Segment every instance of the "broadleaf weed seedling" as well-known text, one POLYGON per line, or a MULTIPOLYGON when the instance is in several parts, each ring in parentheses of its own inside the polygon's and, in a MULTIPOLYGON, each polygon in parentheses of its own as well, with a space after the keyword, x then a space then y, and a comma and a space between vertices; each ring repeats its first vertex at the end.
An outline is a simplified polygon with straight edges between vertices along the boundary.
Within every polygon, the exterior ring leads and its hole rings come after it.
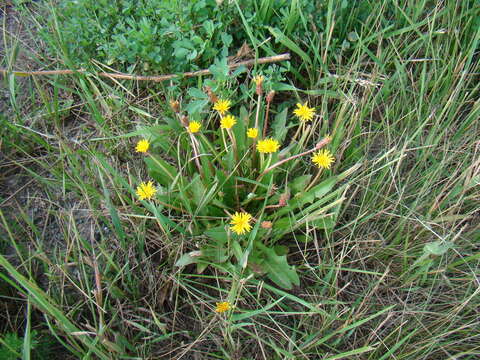
POLYGON ((308 123, 319 121, 314 108, 305 103, 298 103, 291 119, 295 124, 294 134, 286 146, 277 139, 284 128, 275 125, 277 121, 285 122, 286 112, 279 113, 272 123, 269 118, 275 93, 271 91, 264 97, 265 77, 258 75, 253 78, 256 97, 256 106, 240 106, 231 99, 217 95, 218 91, 206 86, 204 90, 212 109, 205 112, 185 113, 179 100, 173 98, 169 104, 177 124, 160 132, 152 129, 150 139, 140 139, 136 146, 136 151, 144 154, 150 178, 139 182, 136 192, 139 200, 148 200, 158 213, 165 207, 189 220, 188 233, 200 243, 200 251, 184 254, 177 263, 178 267, 196 262, 198 271, 203 271, 208 264, 229 264, 239 271, 266 275, 279 286, 288 289, 300 283, 294 267, 287 263, 285 247, 274 246, 278 240, 301 227, 332 229, 343 198, 343 188, 332 191, 334 185, 347 176, 349 172, 337 176, 325 173, 336 160, 327 147, 333 138, 323 134, 312 148, 306 148, 307 139, 314 136, 312 128, 308 123), (308 156, 313 166, 318 169, 316 175, 302 175, 303 169, 302 163, 294 160, 308 156), (248 114, 247 108, 253 109, 252 114, 248 114), (329 175, 320 182, 320 177, 329 175))

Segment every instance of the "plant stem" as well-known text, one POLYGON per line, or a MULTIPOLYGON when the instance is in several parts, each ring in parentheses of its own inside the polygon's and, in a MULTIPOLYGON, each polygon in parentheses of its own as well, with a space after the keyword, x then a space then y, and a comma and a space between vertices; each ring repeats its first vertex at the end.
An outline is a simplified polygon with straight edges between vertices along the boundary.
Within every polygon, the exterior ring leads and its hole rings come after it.
MULTIPOLYGON (((202 70, 191 72, 186 72, 182 74, 173 74, 154 76, 147 76, 131 74, 117 73, 110 73, 102 72, 96 73, 97 76, 115 79, 119 79, 141 81, 153 81, 157 82, 169 80, 180 77, 194 77, 212 74, 209 69, 202 70)), ((10 71, 6 69, 0 69, 0 74, 4 76, 11 74, 18 76, 34 76, 57 75, 69 75, 78 73, 89 74, 85 69, 71 70, 70 69, 58 70, 30 71, 10 71)), ((289 52, 284 54, 256 59, 247 60, 228 65, 229 69, 234 69, 243 66, 248 66, 283 61, 291 59, 289 52)))
POLYGON ((192 143, 192 147, 194 152, 194 160, 201 176, 204 177, 204 176, 199 159, 198 143, 193 134, 189 132, 190 138, 192 143))
POLYGON ((305 189, 304 191, 306 192, 312 188, 315 183, 316 183, 320 176, 322 172, 322 168, 319 168, 319 169, 315 177, 309 184, 305 189))
POLYGON ((264 137, 265 139, 268 126, 269 111, 270 107, 270 101, 267 100, 266 106, 266 110, 264 123, 263 132, 263 139, 264 137))
POLYGON ((259 129, 258 128, 259 116, 260 112, 261 100, 262 95, 260 94, 259 93, 257 100, 257 106, 255 122, 255 128, 259 129))

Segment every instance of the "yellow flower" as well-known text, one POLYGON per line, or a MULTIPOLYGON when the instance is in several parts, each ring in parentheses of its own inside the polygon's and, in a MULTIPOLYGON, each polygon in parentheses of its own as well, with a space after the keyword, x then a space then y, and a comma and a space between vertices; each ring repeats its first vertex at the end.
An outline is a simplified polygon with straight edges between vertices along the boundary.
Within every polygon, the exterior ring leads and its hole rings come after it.
POLYGON ((252 138, 257 138, 258 134, 258 129, 256 128, 249 128, 247 131, 247 137, 252 138))
POLYGON ((226 100, 220 99, 214 104, 213 109, 217 111, 222 115, 223 115, 230 109, 231 105, 230 99, 229 101, 228 99, 226 100))
POLYGON ((306 103, 303 105, 299 103, 297 103, 297 108, 294 110, 294 114, 302 121, 308 121, 312 120, 314 115, 315 115, 315 108, 309 108, 306 103))
POLYGON ((137 187, 136 192, 140 200, 151 199, 155 194, 157 190, 156 189, 153 185, 153 181, 146 182, 148 183, 143 182, 137 187))
POLYGON ((263 75, 258 75, 253 78, 253 82, 258 86, 262 84, 264 80, 265 79, 263 75))
POLYGON ((199 131, 201 127, 201 125, 200 123, 196 121, 193 121, 189 123, 188 128, 191 133, 195 133, 199 131))
POLYGON ((251 221, 252 217, 249 213, 244 212, 240 213, 238 212, 234 212, 236 213, 232 215, 230 224, 233 225, 229 228, 238 235, 242 235, 245 233, 250 231, 252 227, 249 223, 251 221))
POLYGON ((332 155, 329 150, 325 149, 326 150, 321 150, 313 154, 312 158, 312 162, 314 163, 320 168, 330 169, 331 165, 335 160, 335 159, 332 155))
POLYGON ((236 123, 236 121, 235 117, 231 115, 227 115, 221 119, 221 128, 224 129, 229 129, 233 127, 236 123))
POLYGON ((216 307, 215 312, 220 313, 226 312, 232 308, 230 303, 228 302, 218 302, 220 303, 216 303, 216 307))
POLYGON ((261 153, 273 153, 279 150, 280 145, 278 141, 274 139, 268 138, 267 139, 261 140, 258 142, 257 146, 257 150, 261 153))
POLYGON ((149 140, 143 139, 139 141, 138 142, 136 146, 136 152, 145 153, 147 152, 150 146, 149 140))

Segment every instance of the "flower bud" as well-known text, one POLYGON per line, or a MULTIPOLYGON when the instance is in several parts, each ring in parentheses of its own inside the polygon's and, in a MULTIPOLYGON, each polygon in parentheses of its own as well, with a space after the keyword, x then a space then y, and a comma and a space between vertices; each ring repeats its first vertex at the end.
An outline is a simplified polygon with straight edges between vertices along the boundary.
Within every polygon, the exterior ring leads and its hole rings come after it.
POLYGON ((275 95, 275 90, 274 92, 273 90, 269 92, 266 98, 266 100, 269 104, 272 101, 275 95))
POLYGON ((261 227, 264 229, 271 229, 273 224, 272 223, 271 221, 265 221, 261 222, 261 227))
POLYGON ((260 96, 263 92, 263 87, 262 87, 264 79, 264 76, 260 75, 258 75, 254 77, 253 80, 255 82, 256 86, 256 94, 260 96))
POLYGON ((180 111, 180 105, 179 101, 175 100, 170 100, 170 106, 172 110, 176 113, 179 113, 180 111))
POLYGON ((185 115, 183 115, 180 120, 182 125, 185 127, 188 127, 189 125, 189 121, 187 116, 185 115))
POLYGON ((211 103, 212 102, 214 104, 218 101, 218 97, 214 94, 211 88, 212 87, 206 86, 204 88, 207 93, 207 94, 209 98, 211 103))

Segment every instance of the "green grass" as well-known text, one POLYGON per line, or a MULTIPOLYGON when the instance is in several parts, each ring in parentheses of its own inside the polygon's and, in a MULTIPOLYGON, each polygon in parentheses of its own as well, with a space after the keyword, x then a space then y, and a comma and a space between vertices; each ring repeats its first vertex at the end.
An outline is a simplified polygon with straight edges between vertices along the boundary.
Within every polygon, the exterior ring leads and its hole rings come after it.
MULTIPOLYGON (((249 359, 477 359, 480 355, 479 213, 480 151, 479 143, 480 93, 479 88, 480 10, 474 1, 405 1, 363 1, 368 10, 341 11, 336 1, 325 1, 325 21, 306 39, 289 39, 288 27, 270 32, 295 58, 277 97, 290 106, 300 99, 315 105, 322 120, 313 127, 312 135, 331 133, 335 141, 331 144, 337 159, 333 171, 337 175, 357 164, 360 168, 349 177, 338 224, 331 233, 311 227, 282 238, 281 244, 290 247, 289 263, 296 266, 301 285, 285 292, 261 276, 247 277, 229 268, 212 267, 198 275, 194 267, 178 268, 173 265, 183 254, 198 248, 190 236, 164 230, 163 216, 188 225, 188 216, 181 218, 173 212, 151 213, 140 205, 131 189, 146 174, 143 159, 132 151, 135 141, 151 126, 164 125, 169 117, 168 99, 178 91, 167 84, 114 83, 94 76, 55 77, 31 79, 5 78, 13 109, 0 118, 2 159, 0 163, 0 295, 3 303, 1 333, 19 333, 26 354, 31 347, 33 330, 55 337, 59 349, 73 358, 129 359, 160 358, 249 359), (228 300, 236 306, 226 317, 214 314, 215 302, 228 300), (354 31, 358 37, 342 50, 333 44, 354 31)), ((4 30, 10 55, 1 66, 14 68, 16 49, 22 45, 17 36, 4 30)), ((296 10, 292 0, 292 11, 284 15, 286 23, 313 27, 307 15, 296 10)), ((245 21, 246 33, 262 43, 266 34, 253 34, 245 21)), ((271 40, 258 48, 266 54, 272 51, 271 40)), ((52 64, 33 52, 34 63, 52 64)), ((301 160, 305 175, 312 172, 307 160, 301 160)), ((267 17, 269 1, 258 1, 267 17)), ((64 67, 60 56, 54 66, 64 67)))

